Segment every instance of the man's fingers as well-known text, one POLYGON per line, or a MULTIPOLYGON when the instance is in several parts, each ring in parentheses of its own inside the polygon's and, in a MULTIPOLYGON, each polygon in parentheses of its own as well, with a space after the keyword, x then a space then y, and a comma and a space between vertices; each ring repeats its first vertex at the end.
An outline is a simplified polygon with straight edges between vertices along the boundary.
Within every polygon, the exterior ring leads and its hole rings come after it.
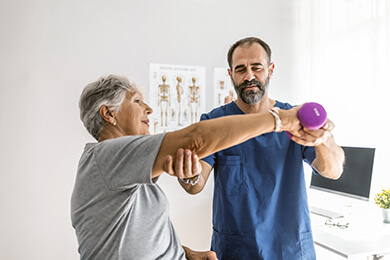
POLYGON ((193 177, 192 166, 192 154, 191 150, 187 149, 185 151, 184 171, 185 178, 191 178, 193 177))
POLYGON ((192 170, 193 174, 200 174, 202 169, 201 166, 199 159, 199 157, 195 154, 193 154, 192 157, 192 170))
POLYGON ((180 148, 180 150, 179 148, 176 155, 175 170, 176 176, 181 179, 185 178, 183 171, 184 153, 184 149, 180 148))
POLYGON ((194 177, 201 173, 202 168, 199 159, 197 155, 192 153, 192 151, 188 149, 185 150, 181 148, 176 151, 177 152, 174 165, 173 164, 173 159, 171 155, 168 155, 165 160, 163 166, 164 171, 173 176, 175 176, 181 179, 185 179, 183 178, 189 179, 194 177))

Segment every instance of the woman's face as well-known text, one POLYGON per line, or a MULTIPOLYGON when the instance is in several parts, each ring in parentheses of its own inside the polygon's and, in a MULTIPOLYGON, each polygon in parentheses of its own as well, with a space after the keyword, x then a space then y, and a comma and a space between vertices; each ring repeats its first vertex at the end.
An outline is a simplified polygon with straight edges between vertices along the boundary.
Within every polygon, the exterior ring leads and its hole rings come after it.
POLYGON ((123 135, 149 135, 149 121, 148 117, 153 111, 151 107, 144 103, 142 94, 137 92, 127 92, 124 100, 119 111, 116 114, 117 126, 123 135))

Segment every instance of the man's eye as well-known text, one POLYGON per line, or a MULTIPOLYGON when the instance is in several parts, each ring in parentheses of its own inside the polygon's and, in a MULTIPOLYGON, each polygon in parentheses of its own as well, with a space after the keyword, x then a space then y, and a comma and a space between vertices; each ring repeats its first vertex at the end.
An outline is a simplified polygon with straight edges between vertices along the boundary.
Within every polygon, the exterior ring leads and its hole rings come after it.
POLYGON ((263 68, 259 67, 253 67, 253 70, 255 71, 259 71, 263 68))
POLYGON ((135 99, 134 102, 136 103, 140 103, 140 100, 139 99, 135 99))

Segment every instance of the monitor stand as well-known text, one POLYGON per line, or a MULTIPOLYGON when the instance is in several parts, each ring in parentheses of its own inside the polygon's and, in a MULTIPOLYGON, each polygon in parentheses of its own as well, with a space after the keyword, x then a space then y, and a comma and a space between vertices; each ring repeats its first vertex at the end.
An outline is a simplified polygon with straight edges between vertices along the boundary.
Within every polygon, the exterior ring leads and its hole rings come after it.
POLYGON ((340 218, 345 217, 341 213, 329 210, 312 206, 310 206, 309 209, 311 213, 315 214, 332 219, 340 218))

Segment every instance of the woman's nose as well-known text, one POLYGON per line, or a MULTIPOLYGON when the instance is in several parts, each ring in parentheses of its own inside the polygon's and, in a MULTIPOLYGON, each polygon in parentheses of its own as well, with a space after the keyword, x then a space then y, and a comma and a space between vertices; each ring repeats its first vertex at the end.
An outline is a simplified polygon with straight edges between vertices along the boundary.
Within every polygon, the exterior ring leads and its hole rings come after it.
POLYGON ((149 115, 153 113, 153 109, 145 103, 145 110, 147 115, 149 115))

